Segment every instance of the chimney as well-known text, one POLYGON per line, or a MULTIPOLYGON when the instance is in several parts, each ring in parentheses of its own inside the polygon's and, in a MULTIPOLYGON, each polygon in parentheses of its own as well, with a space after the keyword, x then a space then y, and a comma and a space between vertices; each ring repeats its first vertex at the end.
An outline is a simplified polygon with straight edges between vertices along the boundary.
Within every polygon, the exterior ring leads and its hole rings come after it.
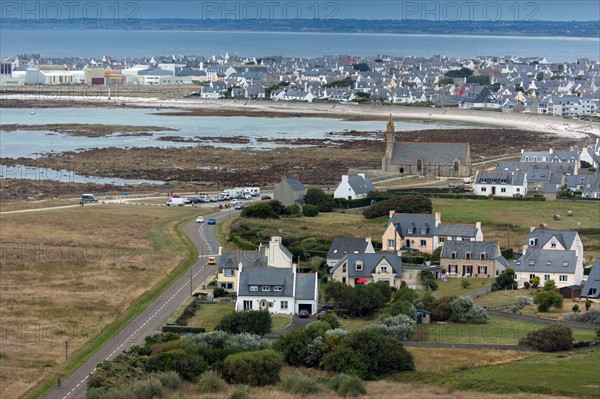
POLYGON ((347 182, 349 178, 349 176, 347 175, 342 175, 342 182, 347 182))
POLYGON ((371 237, 366 237, 365 240, 367 243, 371 243, 371 237))
POLYGON ((481 222, 476 222, 476 228, 480 230, 481 230, 481 222))
POLYGON ((441 222, 441 216, 440 212, 435 212, 435 226, 437 227, 441 222))
POLYGON ((553 153, 553 149, 552 148, 549 150, 549 154, 552 154, 553 153))
POLYGON ((222 255, 222 251, 224 249, 220 246, 219 245, 218 252, 218 256, 221 256, 222 255))
POLYGON ((389 213, 389 218, 392 218, 394 216, 395 212, 395 210, 390 210, 389 213))
POLYGON ((535 229, 534 225, 533 227, 532 225, 530 228, 530 233, 534 231, 535 229))

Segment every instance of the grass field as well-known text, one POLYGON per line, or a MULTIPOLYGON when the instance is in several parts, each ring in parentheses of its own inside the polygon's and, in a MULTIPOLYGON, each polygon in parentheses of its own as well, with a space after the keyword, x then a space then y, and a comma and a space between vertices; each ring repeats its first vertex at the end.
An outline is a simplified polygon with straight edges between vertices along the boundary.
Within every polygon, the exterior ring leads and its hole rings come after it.
MULTIPOLYGON (((200 308, 193 317, 188 320, 188 326, 200 326, 205 328, 207 332, 213 331, 223 317, 234 312, 234 303, 212 303, 210 304, 202 304, 200 308)), ((287 327, 290 323, 290 318, 283 316, 272 316, 272 331, 276 331, 287 327)))
POLYGON ((583 241, 587 264, 593 263, 593 259, 600 255, 600 202, 591 202, 587 203, 550 201, 539 202, 521 201, 463 200, 432 198, 434 212, 441 212, 442 222, 467 223, 474 223, 481 220, 485 241, 498 241, 500 246, 518 248, 525 243, 530 227, 539 227, 541 223, 546 223, 549 229, 578 230, 583 241), (554 214, 562 215, 560 221, 553 221, 554 214), (573 217, 567 217, 567 210, 573 210, 573 217))
POLYGON ((182 223, 192 218, 196 211, 185 209, 172 209, 160 207, 125 207, 114 205, 99 205, 41 212, 2 215, 0 233, 2 266, 0 270, 0 321, 3 326, 3 338, 0 344, 2 359, 0 363, 0 397, 12 398, 20 396, 37 384, 53 384, 57 376, 64 377, 66 371, 94 351, 94 345, 111 335, 113 321, 131 317, 143 308, 150 297, 145 296, 152 288, 176 275, 175 271, 183 268, 180 256, 190 259, 194 256, 192 247, 179 230, 182 223), (65 363, 64 343, 69 339, 70 363, 65 363), (132 306, 139 298, 144 298, 138 305, 132 306))
POLYGON ((436 298, 440 298, 446 296, 460 296, 493 283, 495 279, 479 278, 470 278, 466 279, 458 278, 451 278, 446 282, 438 281, 438 289, 431 294, 436 298), (471 284, 467 288, 463 288, 461 284, 463 281, 467 281, 471 284))
POLYGON ((425 373, 447 373, 472 368, 506 363, 532 356, 534 352, 518 351, 496 350, 459 349, 449 348, 425 348, 407 347, 406 349, 415 357, 415 371, 425 373))
POLYGON ((53 199, 49 200, 22 201, 0 201, 0 212, 16 211, 17 210, 34 209, 50 207, 64 206, 69 205, 77 205, 77 202, 68 201, 57 199, 53 199))
POLYGON ((520 387, 521 390, 528 390, 532 392, 542 392, 566 394, 581 398, 600 398, 600 348, 596 348, 567 352, 544 354, 537 354, 528 358, 501 365, 471 369, 467 371, 452 374, 456 386, 460 388, 469 385, 480 386, 483 391, 486 385, 490 389, 490 382, 506 391, 510 391, 510 386, 520 387), (501 383, 506 383, 508 387, 502 387, 501 383))

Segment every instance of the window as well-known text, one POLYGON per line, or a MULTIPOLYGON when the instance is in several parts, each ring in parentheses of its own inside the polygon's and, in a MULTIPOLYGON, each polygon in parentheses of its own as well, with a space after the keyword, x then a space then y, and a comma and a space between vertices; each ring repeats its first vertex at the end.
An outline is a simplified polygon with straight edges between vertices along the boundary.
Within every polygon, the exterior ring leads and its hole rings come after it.
POLYGON ((569 262, 568 261, 564 261, 562 265, 564 267, 568 267, 569 266, 569 262))
POLYGON ((224 276, 229 277, 233 277, 235 274, 235 270, 233 269, 224 269, 224 276))
POLYGON ((486 192, 487 190, 487 188, 486 187, 482 187, 481 190, 481 192, 486 192))
POLYGON ((457 252, 452 252, 451 255, 451 259, 456 259, 457 257, 457 252))
POLYGON ((546 281, 550 280, 550 276, 549 274, 545 274, 544 277, 544 281, 546 281))
POLYGON ((483 260, 487 259, 486 258, 486 253, 484 252, 483 251, 480 255, 480 259, 483 260))
POLYGON ((552 243, 551 244, 551 248, 556 248, 556 243, 554 242, 552 243))
POLYGON ((250 286, 249 289, 251 291, 258 291, 258 286, 250 286))
POLYGON ((426 245, 426 240, 420 240, 420 245, 421 247, 425 247, 426 245))
POLYGON ((345 285, 346 281, 346 277, 342 277, 342 283, 344 283, 345 285))
POLYGON ((529 279, 533 279, 535 276, 535 274, 530 274, 529 277, 529 279))
POLYGON ((413 234, 414 232, 414 228, 408 228, 407 233, 409 234, 413 234))
POLYGON ((449 273, 457 273, 457 265, 449 265, 449 273))
POLYGON ((363 269, 363 265, 362 261, 356 261, 355 265, 355 269, 358 271, 362 271, 363 269))
POLYGON ((459 170, 459 162, 454 162, 454 172, 458 172, 459 170))
POLYGON ((279 292, 283 291, 282 290, 282 286, 275 286, 274 289, 274 291, 279 292))
POLYGON ((590 288, 588 292, 588 296, 595 296, 597 292, 597 289, 595 288, 590 288))
POLYGON ((387 266, 381 266, 381 274, 387 274, 387 266))
POLYGON ((552 263, 551 261, 547 261, 546 264, 546 266, 550 267, 552 263))
POLYGON ((439 243, 444 243, 444 239, 445 241, 444 237, 439 237, 438 240, 439 243))
POLYGON ((391 239, 388 239, 387 244, 388 242, 388 249, 395 249, 395 240, 391 239))
POLYGON ((478 274, 487 275, 487 266, 478 266, 478 274))
POLYGON ((520 188, 516 188, 516 192, 520 192, 520 188))
POLYGON ((562 282, 566 282, 568 280, 568 276, 566 275, 560 275, 559 277, 559 281, 562 282))
POLYGON ((280 302, 281 304, 281 309, 288 309, 288 301, 282 301, 280 302))
POLYGON ((469 237, 462 237, 462 239, 460 240, 465 241, 471 241, 471 238, 469 237))
POLYGON ((533 260, 529 261, 529 266, 535 266, 535 262, 536 261, 533 260))
POLYGON ((270 286, 262 286, 262 291, 270 291, 270 286))
POLYGON ((472 257, 472 253, 470 252, 466 252, 465 254, 465 258, 466 260, 470 260, 472 257))
POLYGON ((345 273, 347 272, 347 266, 346 268, 347 264, 345 262, 342 267, 342 272, 345 273))
POLYGON ((506 193, 506 188, 504 187, 501 188, 501 193, 506 193))
POLYGON ((246 310, 251 310, 253 308, 252 305, 252 301, 248 300, 244 300, 243 303, 243 309, 246 310))
POLYGON ((421 234, 423 235, 427 234, 427 230, 428 229, 424 228, 420 230, 421 234))

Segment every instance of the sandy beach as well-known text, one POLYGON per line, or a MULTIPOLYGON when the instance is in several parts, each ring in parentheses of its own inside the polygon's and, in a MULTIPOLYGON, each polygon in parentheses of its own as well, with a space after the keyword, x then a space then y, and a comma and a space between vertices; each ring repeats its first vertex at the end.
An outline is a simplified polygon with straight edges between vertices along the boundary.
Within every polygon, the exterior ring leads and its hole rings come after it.
POLYGON ((4 94, 0 106, 11 106, 9 102, 13 100, 23 101, 34 107, 42 102, 55 102, 54 106, 66 105, 70 107, 88 106, 127 106, 157 108, 175 108, 189 111, 195 115, 214 115, 225 114, 230 115, 259 116, 288 117, 291 113, 295 116, 309 116, 361 119, 385 119, 391 113, 396 120, 419 120, 468 123, 477 126, 493 126, 554 134, 566 138, 580 139, 587 137, 600 137, 600 123, 542 115, 471 110, 455 108, 441 108, 411 107, 388 105, 363 105, 336 103, 315 103, 263 101, 189 99, 167 99, 156 97, 103 98, 98 96, 93 98, 73 96, 47 96, 9 95, 4 94))

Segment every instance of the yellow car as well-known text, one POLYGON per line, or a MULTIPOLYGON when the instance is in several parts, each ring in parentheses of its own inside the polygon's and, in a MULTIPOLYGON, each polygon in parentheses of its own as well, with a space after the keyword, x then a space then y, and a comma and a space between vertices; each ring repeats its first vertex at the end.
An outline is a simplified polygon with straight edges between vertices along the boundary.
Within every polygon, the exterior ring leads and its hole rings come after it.
POLYGON ((216 265, 217 261, 216 263, 216 257, 212 256, 210 256, 209 255, 207 264, 210 265, 216 265))

